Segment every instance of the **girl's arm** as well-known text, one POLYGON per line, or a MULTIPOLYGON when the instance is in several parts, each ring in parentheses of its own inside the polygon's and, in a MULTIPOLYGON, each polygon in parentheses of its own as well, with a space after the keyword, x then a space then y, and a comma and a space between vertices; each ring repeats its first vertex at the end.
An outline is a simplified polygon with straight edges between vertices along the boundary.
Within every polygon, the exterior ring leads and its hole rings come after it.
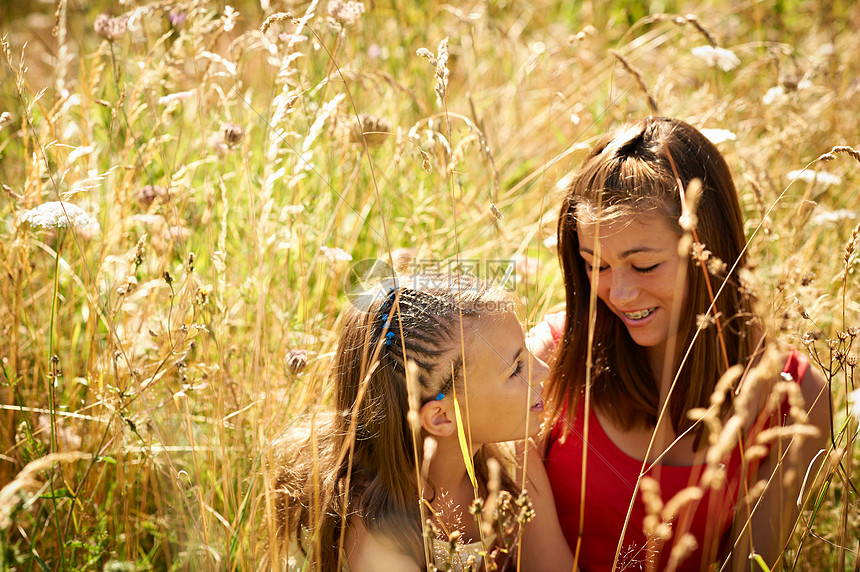
POLYGON ((524 526, 520 549, 523 572, 545 571, 550 572, 574 572, 573 556, 560 527, 550 485, 541 456, 535 443, 529 440, 526 445, 526 478, 525 487, 531 500, 535 513, 535 518, 524 526))
MULTIPOLYGON (((817 481, 816 477, 826 455, 819 455, 820 450, 828 448, 830 429, 830 409, 828 391, 823 375, 810 364, 800 384, 800 389, 807 408, 806 424, 816 428, 820 434, 815 437, 805 437, 800 447, 797 439, 776 440, 771 445, 771 451, 758 470, 758 479, 770 480, 766 490, 751 515, 749 526, 742 532, 734 549, 734 570, 757 570, 761 568, 747 557, 752 553, 761 555, 767 565, 772 567, 783 552, 783 546, 796 526, 805 526, 799 521, 798 497, 802 506, 817 481)), ((738 516, 740 520, 738 530, 742 530, 747 511, 740 508, 738 516)))
POLYGON ((406 572, 420 572, 420 568, 412 558, 398 551, 389 543, 368 531, 366 527, 360 518, 354 517, 349 519, 344 546, 350 572, 376 572, 382 570, 394 570, 406 572))

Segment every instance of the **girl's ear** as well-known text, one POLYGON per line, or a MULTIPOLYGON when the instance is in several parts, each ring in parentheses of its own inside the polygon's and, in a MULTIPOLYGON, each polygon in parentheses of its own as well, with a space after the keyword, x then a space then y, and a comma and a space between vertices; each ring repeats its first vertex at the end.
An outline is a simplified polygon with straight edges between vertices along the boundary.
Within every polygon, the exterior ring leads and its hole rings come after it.
POLYGON ((449 415, 446 406, 440 401, 433 400, 423 405, 419 411, 419 415, 423 429, 432 435, 442 437, 448 437, 452 435, 456 432, 456 425, 449 415))

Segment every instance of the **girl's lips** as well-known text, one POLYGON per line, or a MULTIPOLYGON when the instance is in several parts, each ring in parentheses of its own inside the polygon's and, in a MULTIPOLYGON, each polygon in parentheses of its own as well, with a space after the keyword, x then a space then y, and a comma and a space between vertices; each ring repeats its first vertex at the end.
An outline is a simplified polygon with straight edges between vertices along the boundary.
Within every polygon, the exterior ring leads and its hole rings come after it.
POLYGON ((652 308, 647 308, 630 312, 621 311, 627 319, 636 321, 641 320, 649 316, 657 310, 657 307, 650 307, 652 308))
POLYGON ((627 327, 634 328, 643 327, 649 325, 654 320, 654 316, 659 312, 659 308, 655 307, 656 308, 649 308, 650 312, 644 317, 637 319, 632 318, 628 316, 628 313, 620 311, 617 314, 627 327))
POLYGON ((530 411, 537 412, 542 412, 544 408, 544 403, 542 399, 542 398, 537 401, 538 402, 530 407, 530 411))

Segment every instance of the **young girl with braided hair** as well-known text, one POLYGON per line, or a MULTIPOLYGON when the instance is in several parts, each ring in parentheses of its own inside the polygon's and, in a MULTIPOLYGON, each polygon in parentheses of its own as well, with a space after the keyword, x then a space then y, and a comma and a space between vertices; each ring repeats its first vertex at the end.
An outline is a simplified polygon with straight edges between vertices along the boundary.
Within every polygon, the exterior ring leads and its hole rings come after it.
POLYGON ((558 251, 566 292, 566 312, 548 316, 530 335, 530 348, 553 365, 546 392, 549 402, 561 412, 547 441, 546 466, 564 533, 582 569, 704 570, 731 557, 734 569, 750 569, 754 553, 773 566, 797 520, 802 478, 829 436, 829 409, 822 376, 799 351, 778 351, 755 307, 746 266, 746 241, 738 197, 728 166, 715 146, 700 132, 681 120, 651 117, 620 128, 603 137, 580 166, 565 195, 558 222, 558 251), (789 395, 790 399, 771 399, 772 389, 789 395))
POLYGON ((549 369, 528 352, 511 296, 503 290, 466 277, 425 275, 386 280, 378 289, 357 299, 346 311, 330 377, 334 386, 333 409, 317 414, 314 422, 301 425, 282 440, 281 470, 275 486, 278 531, 297 570, 304 559, 307 570, 339 571, 398 570, 472 569, 479 570, 489 557, 501 569, 513 569, 519 560, 521 570, 572 570, 572 558, 560 530, 546 476, 539 456, 528 446, 525 483, 531 508, 519 497, 522 476, 511 470, 512 456, 496 443, 527 438, 537 432, 543 407, 541 388, 549 369), (492 525, 489 502, 468 513, 476 497, 505 496, 514 500, 522 535, 507 547, 500 539, 511 532, 492 525), (426 529, 439 529, 441 538, 427 538, 426 529))

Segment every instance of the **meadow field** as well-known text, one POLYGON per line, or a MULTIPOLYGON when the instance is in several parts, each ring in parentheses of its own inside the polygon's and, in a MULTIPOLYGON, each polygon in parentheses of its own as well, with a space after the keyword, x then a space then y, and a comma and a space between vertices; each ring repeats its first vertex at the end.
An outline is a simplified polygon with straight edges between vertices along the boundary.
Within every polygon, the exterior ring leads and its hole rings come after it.
POLYGON ((522 301, 520 317, 529 327, 565 302, 554 246, 559 199, 572 171, 601 133, 626 121, 654 114, 678 117, 705 131, 729 160, 741 197, 762 310, 772 338, 808 351, 829 382, 834 422, 825 468, 777 568, 788 570, 860 570, 860 448, 849 393, 856 388, 860 321, 860 244, 860 4, 852 0, 613 1, 475 0, 447 4, 401 0, 334 1, 33 0, 0 7, 0 570, 246 570, 258 568, 272 555, 272 442, 306 412, 330 399, 326 373, 335 346, 339 312, 374 262, 417 269, 464 270, 508 285, 522 301))

